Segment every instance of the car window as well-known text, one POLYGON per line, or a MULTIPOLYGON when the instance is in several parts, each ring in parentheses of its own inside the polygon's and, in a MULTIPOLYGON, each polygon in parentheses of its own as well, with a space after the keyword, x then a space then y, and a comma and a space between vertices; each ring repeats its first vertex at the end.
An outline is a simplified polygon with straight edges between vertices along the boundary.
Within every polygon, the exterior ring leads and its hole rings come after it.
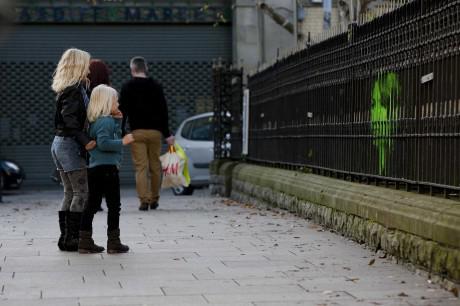
POLYGON ((181 134, 185 138, 190 140, 203 141, 212 141, 213 137, 213 126, 212 121, 213 117, 204 117, 188 122, 185 124, 181 134))
POLYGON ((190 139, 190 135, 192 130, 192 127, 194 122, 193 120, 185 123, 181 131, 181 136, 186 139, 190 139))

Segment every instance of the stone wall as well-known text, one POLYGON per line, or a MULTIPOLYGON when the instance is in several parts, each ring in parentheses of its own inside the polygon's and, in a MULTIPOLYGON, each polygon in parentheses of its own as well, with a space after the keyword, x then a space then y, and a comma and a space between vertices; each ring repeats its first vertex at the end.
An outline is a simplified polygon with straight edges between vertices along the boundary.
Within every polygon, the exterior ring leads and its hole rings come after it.
POLYGON ((220 162, 213 167, 214 186, 221 186, 212 190, 222 195, 227 195, 236 200, 286 209, 300 216, 321 224, 357 241, 366 244, 375 250, 381 250, 397 259, 428 271, 432 275, 448 282, 460 283, 460 203, 454 201, 384 188, 354 183, 311 174, 232 162, 220 162))

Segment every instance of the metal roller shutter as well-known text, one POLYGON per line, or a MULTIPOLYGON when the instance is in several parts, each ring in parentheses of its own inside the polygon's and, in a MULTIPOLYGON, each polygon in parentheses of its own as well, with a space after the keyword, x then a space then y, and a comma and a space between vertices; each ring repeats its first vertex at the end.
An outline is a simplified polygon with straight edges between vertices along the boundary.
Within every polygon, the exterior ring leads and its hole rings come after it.
MULTIPOLYGON (((182 120, 189 116, 210 110, 212 106, 211 68, 213 59, 221 58, 225 61, 231 61, 231 26, 192 25, 23 25, 16 28, 0 45, 0 94, 0 156, 7 157, 15 160, 23 166, 27 175, 26 184, 30 186, 43 186, 51 183, 49 176, 53 168, 49 150, 53 135, 54 93, 50 89, 52 74, 62 52, 69 47, 76 47, 90 52, 93 57, 102 59, 108 63, 112 72, 111 79, 114 87, 119 89, 122 83, 130 78, 128 63, 131 57, 141 55, 147 58, 152 76, 163 84, 168 103, 170 115, 170 125, 173 131, 182 120)), ((134 178, 129 150, 125 150, 124 164, 121 173, 122 183, 132 183, 134 178)))

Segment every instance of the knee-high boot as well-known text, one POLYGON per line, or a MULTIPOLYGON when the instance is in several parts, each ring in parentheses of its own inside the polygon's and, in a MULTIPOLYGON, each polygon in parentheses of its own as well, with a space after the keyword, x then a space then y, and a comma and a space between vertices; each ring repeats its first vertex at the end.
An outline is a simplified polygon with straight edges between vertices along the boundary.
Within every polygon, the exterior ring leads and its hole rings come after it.
POLYGON ((79 232, 81 220, 82 213, 80 212, 67 212, 66 225, 65 247, 67 251, 78 251, 79 237, 79 232))
POLYGON ((66 224, 66 211, 59 211, 58 214, 59 218, 60 236, 58 242, 58 246, 61 251, 65 251, 65 242, 66 224))

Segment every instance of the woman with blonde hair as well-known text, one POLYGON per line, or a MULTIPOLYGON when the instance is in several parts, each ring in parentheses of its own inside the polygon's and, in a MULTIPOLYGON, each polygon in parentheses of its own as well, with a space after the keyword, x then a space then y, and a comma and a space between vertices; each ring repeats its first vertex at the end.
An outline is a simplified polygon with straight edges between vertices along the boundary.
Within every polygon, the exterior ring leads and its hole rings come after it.
POLYGON ((85 132, 86 110, 89 100, 86 91, 88 82, 87 77, 89 72, 90 54, 84 51, 72 48, 65 51, 58 64, 53 77, 52 88, 56 95, 56 109, 54 121, 55 129, 55 136, 51 148, 51 154, 62 181, 64 190, 64 197, 59 212, 59 224, 61 233, 58 243, 59 250, 78 251, 79 230, 82 212, 88 200, 88 191, 86 161, 86 152, 95 148, 96 142, 90 139, 85 132))
POLYGON ((87 207, 84 209, 80 230, 79 253, 97 253, 101 252, 105 249, 95 244, 92 238, 92 224, 94 216, 100 206, 102 201, 102 197, 105 197, 108 209, 107 220, 107 253, 124 253, 130 250, 128 246, 121 244, 120 237, 119 220, 121 204, 120 199, 119 166, 121 166, 123 145, 128 145, 134 141, 132 134, 128 134, 121 138, 121 121, 122 117, 118 107, 118 95, 116 90, 106 85, 99 85, 93 89, 87 112, 88 121, 90 122, 89 135, 97 141, 97 147, 89 153, 90 155, 88 171, 89 198, 87 207))

